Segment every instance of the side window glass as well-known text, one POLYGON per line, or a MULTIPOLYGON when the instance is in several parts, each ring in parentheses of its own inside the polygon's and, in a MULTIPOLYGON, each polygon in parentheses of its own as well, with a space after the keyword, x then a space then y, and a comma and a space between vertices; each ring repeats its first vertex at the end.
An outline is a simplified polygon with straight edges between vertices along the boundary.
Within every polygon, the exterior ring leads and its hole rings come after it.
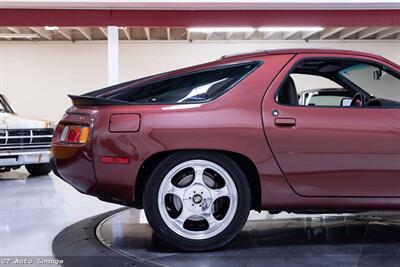
POLYGON ((218 97, 223 94, 238 83, 260 64, 258 62, 250 62, 224 66, 216 69, 204 70, 197 72, 184 74, 179 76, 160 80, 129 88, 117 93, 110 98, 125 101, 133 103, 197 103, 211 100, 218 97))
POLYGON ((318 106, 362 108, 369 107, 392 107, 400 108, 400 81, 399 74, 392 70, 376 64, 356 59, 324 58, 326 59, 313 59, 301 61, 296 64, 290 75, 280 87, 276 97, 277 102, 284 105, 299 106, 318 106))
POLYGON ((351 97, 352 93, 333 81, 320 75, 315 75, 296 73, 292 73, 281 87, 277 97, 277 101, 282 104, 290 105, 309 106, 343 106, 343 98, 351 97))

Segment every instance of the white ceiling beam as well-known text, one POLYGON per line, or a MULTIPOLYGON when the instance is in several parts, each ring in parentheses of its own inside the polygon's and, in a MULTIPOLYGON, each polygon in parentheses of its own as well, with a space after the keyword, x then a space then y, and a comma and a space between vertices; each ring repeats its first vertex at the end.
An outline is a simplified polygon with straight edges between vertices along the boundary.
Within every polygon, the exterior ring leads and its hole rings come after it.
POLYGON ((324 30, 320 32, 320 38, 321 40, 326 39, 343 30, 345 28, 343 27, 333 27, 335 28, 330 28, 324 29, 324 30))
POLYGON ((72 40, 72 36, 71 31, 70 29, 58 29, 58 32, 62 35, 67 39, 71 41, 72 40))
POLYGON ((256 31, 255 29, 254 31, 250 31, 246 33, 245 32, 244 39, 244 40, 248 40, 256 31))
MULTIPOLYGON (((20 32, 20 30, 18 28, 14 27, 5 27, 10 31, 11 31, 15 34, 19 34, 20 32)), ((11 40, 12 40, 12 38, 6 38, 4 39, 11 40)))
POLYGON ((233 32, 228 32, 226 35, 226 40, 229 40, 235 32, 231 31, 233 32))
POLYGON ((373 28, 368 28, 359 32, 357 36, 358 39, 364 39, 371 36, 383 31, 389 28, 387 27, 371 27, 373 28))
POLYGON ((289 32, 286 32, 282 34, 282 38, 286 40, 287 39, 288 39, 297 33, 299 32, 297 31, 293 31, 289 32))
POLYGON ((187 35, 187 30, 184 30, 174 38, 177 40, 178 40, 182 37, 187 35))
POLYGON ((347 28, 341 31, 339 34, 338 38, 340 39, 344 39, 353 35, 367 28, 365 27, 350 27, 352 28, 347 28))
POLYGON ((265 32, 264 32, 262 36, 263 41, 264 40, 267 39, 272 36, 272 35, 276 33, 277 32, 271 31, 267 32, 269 31, 265 32))
POLYGON ((300 36, 301 39, 303 40, 307 39, 317 33, 319 32, 317 31, 310 31, 308 32, 302 32, 300 36))
POLYGON ((99 29, 105 37, 107 39, 108 38, 107 29, 104 27, 99 27, 99 29))
POLYGON ((22 33, 21 32, 19 28, 13 27, 8 27, 6 28, 14 33, 18 34, 22 33))
POLYGON ((125 35, 128 40, 131 40, 130 31, 129 33, 129 28, 125 27, 123 27, 121 28, 125 35))
POLYGON ((206 39, 207 40, 209 40, 211 37, 213 33, 214 32, 209 32, 208 34, 207 32, 206 39))
POLYGON ((39 35, 43 37, 48 40, 52 40, 52 35, 51 31, 48 31, 41 27, 30 27, 30 29, 39 35))
POLYGON ((91 28, 89 27, 78 27, 76 28, 86 39, 91 40, 92 40, 91 33, 91 28))
POLYGON ((376 39, 383 39, 390 36, 400 32, 400 27, 392 27, 394 28, 390 28, 380 32, 379 34, 378 32, 376 39))
POLYGON ((171 40, 171 31, 169 27, 166 28, 167 36, 167 40, 171 40))
POLYGON ((150 35, 150 28, 146 27, 144 29, 145 35, 147 40, 150 40, 151 36, 150 35))

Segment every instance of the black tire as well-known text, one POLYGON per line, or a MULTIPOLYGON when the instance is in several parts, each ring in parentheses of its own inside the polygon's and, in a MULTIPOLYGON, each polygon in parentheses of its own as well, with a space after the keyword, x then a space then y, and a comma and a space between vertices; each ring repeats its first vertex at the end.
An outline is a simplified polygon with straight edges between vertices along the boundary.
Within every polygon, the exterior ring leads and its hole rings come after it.
POLYGON ((150 176, 144 192, 144 209, 147 218, 156 235, 162 240, 177 248, 188 251, 203 251, 212 250, 220 247, 231 241, 242 229, 247 220, 249 214, 251 203, 251 193, 247 178, 243 171, 237 163, 227 156, 221 153, 201 151, 202 152, 179 152, 169 156, 159 163, 150 176), (191 239, 183 237, 171 230, 163 220, 158 207, 158 195, 159 189, 164 178, 171 169, 183 162, 196 159, 207 160, 217 164, 228 172, 236 186, 238 199, 236 212, 231 222, 223 231, 216 235, 207 239, 191 239))
POLYGON ((25 165, 26 168, 31 175, 34 176, 46 175, 50 173, 51 171, 51 167, 49 163, 42 163, 40 164, 33 164, 25 165))

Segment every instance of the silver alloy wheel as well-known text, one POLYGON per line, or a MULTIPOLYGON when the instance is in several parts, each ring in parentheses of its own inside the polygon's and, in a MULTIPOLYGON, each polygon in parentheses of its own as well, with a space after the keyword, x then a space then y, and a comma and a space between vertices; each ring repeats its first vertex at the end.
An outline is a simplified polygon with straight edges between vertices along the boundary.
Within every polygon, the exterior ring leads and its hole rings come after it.
MULTIPOLYGON (((189 160, 178 165, 168 172, 161 184, 158 195, 158 207, 162 218, 169 228, 179 235, 186 238, 199 240, 213 237, 220 233, 230 224, 236 212, 238 199, 236 186, 230 175, 219 165, 210 161, 204 160, 189 160), (192 170, 191 181, 180 187, 173 183, 176 176, 185 170, 192 170), (174 217, 168 212, 171 208, 166 205, 166 201, 168 194, 173 196, 172 204, 179 211, 178 215, 174 217), (194 230, 188 229, 185 224, 188 220, 192 226, 205 220, 206 221, 207 229, 194 230), (223 199, 226 203, 222 218, 217 219, 214 215, 218 212, 217 203, 223 199), (216 185, 216 178, 224 180, 222 186, 216 188, 210 185, 216 185)), ((191 175, 187 175, 183 178, 185 179, 191 175)))

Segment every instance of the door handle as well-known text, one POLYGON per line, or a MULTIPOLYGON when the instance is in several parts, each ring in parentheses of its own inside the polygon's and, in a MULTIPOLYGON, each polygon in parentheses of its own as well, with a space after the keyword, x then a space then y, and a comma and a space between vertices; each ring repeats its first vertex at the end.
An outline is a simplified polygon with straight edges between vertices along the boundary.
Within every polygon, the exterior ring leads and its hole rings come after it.
POLYGON ((277 126, 288 127, 295 126, 296 124, 296 120, 293 118, 275 118, 275 125, 277 126))

